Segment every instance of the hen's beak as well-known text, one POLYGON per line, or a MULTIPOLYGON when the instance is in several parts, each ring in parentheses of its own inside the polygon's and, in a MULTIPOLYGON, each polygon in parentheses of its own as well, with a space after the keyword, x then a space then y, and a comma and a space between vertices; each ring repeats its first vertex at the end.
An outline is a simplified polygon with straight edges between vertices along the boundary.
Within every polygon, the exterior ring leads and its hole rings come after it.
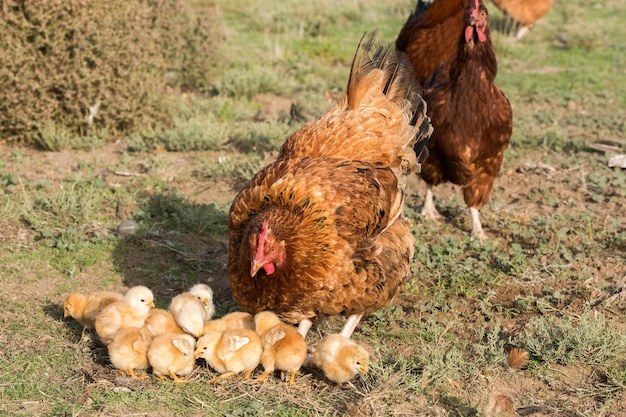
POLYGON ((250 273, 251 277, 255 277, 258 272, 264 265, 263 263, 256 260, 253 260, 252 262, 251 269, 250 273))
POLYGON ((470 16, 469 21, 469 25, 471 26, 475 26, 477 22, 477 21, 476 17, 472 16, 470 16))

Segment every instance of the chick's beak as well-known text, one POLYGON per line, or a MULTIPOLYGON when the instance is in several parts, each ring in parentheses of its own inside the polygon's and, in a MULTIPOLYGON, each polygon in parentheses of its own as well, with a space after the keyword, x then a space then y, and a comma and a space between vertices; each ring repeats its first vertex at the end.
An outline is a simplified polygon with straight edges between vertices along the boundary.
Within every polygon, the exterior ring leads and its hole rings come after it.
POLYGON ((69 315, 69 313, 66 309, 64 312, 64 318, 67 318, 69 315))
POLYGON ((149 307, 154 308, 155 306, 154 301, 153 300, 149 301, 146 305, 149 307))
POLYGON ((199 351, 194 353, 194 357, 195 359, 202 358, 203 356, 203 352, 199 351))

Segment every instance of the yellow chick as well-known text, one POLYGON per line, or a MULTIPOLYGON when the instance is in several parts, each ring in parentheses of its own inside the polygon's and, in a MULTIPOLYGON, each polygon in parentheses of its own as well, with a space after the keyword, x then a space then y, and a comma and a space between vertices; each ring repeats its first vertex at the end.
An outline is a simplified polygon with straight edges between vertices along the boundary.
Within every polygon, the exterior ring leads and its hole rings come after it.
POLYGON ((369 354, 364 348, 352 340, 340 334, 331 334, 323 338, 318 344, 316 349, 313 354, 313 358, 314 364, 322 370, 328 379, 339 384, 346 382, 353 378, 358 373, 368 373, 369 354))
POLYGON ((152 367, 153 373, 163 380, 166 379, 165 375, 169 375, 175 383, 186 382, 187 380, 179 377, 188 375, 193 371, 195 364, 194 351, 196 342, 194 338, 187 334, 166 334, 155 337, 148 348, 147 355, 149 364, 152 367))
POLYGON ((264 311, 256 314, 255 319, 256 332, 260 336, 263 347, 263 352, 261 356, 261 363, 264 368, 264 372, 255 380, 261 382, 276 369, 290 372, 289 385, 294 385, 295 375, 302 365, 306 357, 307 351, 307 345, 305 339, 293 326, 283 323, 277 315, 269 311, 264 311))
POLYGON ((233 376, 242 372, 245 372, 243 379, 249 379, 251 374, 260 362, 262 351, 262 344, 260 338, 253 330, 245 329, 239 329, 235 330, 228 330, 224 332, 210 332, 203 336, 198 340, 195 352, 195 358, 204 358, 208 365, 221 375, 208 382, 216 382, 233 376))
POLYGON ((233 312, 223 316, 222 318, 208 321, 204 323, 203 335, 212 332, 223 332, 227 330, 246 329, 255 330, 255 324, 254 317, 252 314, 245 312, 233 312))
POLYGON ((189 293, 195 296, 202 302, 205 307, 207 317, 204 321, 209 320, 215 315, 215 307, 213 301, 213 292, 211 288, 207 285, 203 284, 195 284, 189 291, 189 293))
POLYGON ((72 293, 68 295, 64 301, 64 318, 71 316, 84 326, 90 328, 94 327, 97 314, 108 305, 119 300, 123 299, 123 295, 118 293, 105 291, 106 292, 97 292, 87 295, 79 293, 72 293))
POLYGON ((147 375, 137 376, 134 371, 137 369, 147 369, 149 365, 147 355, 147 351, 152 338, 145 328, 133 327, 127 327, 119 330, 111 343, 107 346, 110 360, 114 367, 118 369, 122 375, 128 374, 134 379, 142 379, 147 377, 147 375))
POLYGON ((188 292, 184 292, 173 298, 170 304, 169 309, 179 326, 186 332, 197 338, 201 336, 203 331, 204 323, 207 319, 207 315, 205 305, 195 296, 188 292))
POLYGON ((142 327, 149 313, 150 308, 154 307, 154 300, 152 291, 144 286, 137 286, 129 289, 122 300, 114 302, 103 309, 96 317, 95 326, 96 331, 103 343, 107 345, 112 342, 116 334, 120 329, 130 327, 142 327))
POLYGON ((150 310, 143 327, 154 337, 164 334, 182 334, 186 332, 177 324, 172 313, 166 310, 154 308, 150 310))

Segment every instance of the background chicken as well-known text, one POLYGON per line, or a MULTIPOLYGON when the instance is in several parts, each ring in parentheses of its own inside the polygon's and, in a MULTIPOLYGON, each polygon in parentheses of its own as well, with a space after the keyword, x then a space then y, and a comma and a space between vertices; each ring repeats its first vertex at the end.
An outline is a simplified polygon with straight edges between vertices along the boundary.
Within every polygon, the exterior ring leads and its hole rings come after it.
POLYGON ((330 334, 323 338, 318 344, 313 354, 313 360, 316 366, 322 370, 327 378, 332 381, 341 384, 348 381, 360 373, 364 374, 368 373, 369 365, 369 352, 352 340, 339 334, 330 334))
POLYGON ((412 64, 419 84, 423 86, 427 80, 436 69, 454 55, 457 49, 458 41, 458 35, 464 28, 464 11, 468 0, 436 0, 429 2, 418 0, 415 9, 410 15, 398 36, 396 42, 396 48, 406 53, 412 64))
POLYGON ((268 311, 256 313, 255 320, 256 333, 260 336, 263 347, 263 352, 261 356, 261 363, 264 367, 264 371, 255 381, 263 382, 275 369, 290 372, 288 383, 294 385, 295 375, 305 361, 307 350, 307 345, 304 338, 293 326, 283 323, 277 315, 268 311))
POLYGON ((374 47, 374 36, 369 36, 358 48, 353 62, 346 93, 337 105, 315 122, 306 125, 287 139, 281 149, 277 161, 265 167, 238 194, 231 207, 228 270, 231 290, 236 301, 248 312, 273 311, 289 322, 300 324, 299 330, 304 337, 315 318, 338 314, 351 315, 342 332, 349 337, 361 317, 389 303, 409 275, 409 264, 413 254, 413 240, 408 222, 402 216, 403 194, 397 174, 416 165, 416 154, 411 150, 415 142, 419 155, 432 131, 415 77, 405 56, 390 47, 374 47))
POLYGON ((512 111, 509 101, 494 83, 497 70, 497 64, 489 33, 487 8, 478 0, 472 0, 465 10, 465 28, 457 32, 457 53, 429 77, 425 87, 424 98, 428 104, 428 112, 433 124, 434 130, 429 146, 430 155, 422 165, 421 176, 428 185, 422 213, 429 219, 441 219, 433 203, 432 187, 444 182, 449 181, 462 187, 464 200, 470 209, 472 221, 472 234, 482 242, 486 238, 479 217, 479 210, 486 202, 502 164, 504 151, 508 145, 512 130, 512 111))
POLYGON ((516 39, 520 39, 528 33, 531 25, 546 15, 551 9, 553 5, 553 0, 492 0, 495 6, 503 12, 508 19, 505 23, 506 27, 504 29, 505 33, 509 33, 515 28, 519 27, 518 31, 516 35, 516 39))
POLYGON ((68 295, 64 301, 64 317, 71 316, 84 326, 89 328, 94 327, 96 317, 100 311, 112 303, 123 299, 123 295, 115 292, 104 291, 97 292, 87 295, 79 293, 72 293, 68 295))
POLYGON ((263 348, 260 338, 255 331, 247 329, 238 329, 222 332, 209 332, 203 336, 198 340, 194 356, 197 358, 203 358, 211 368, 221 374, 208 382, 217 382, 235 375, 244 372, 243 379, 249 379, 250 375, 259 364, 263 348))

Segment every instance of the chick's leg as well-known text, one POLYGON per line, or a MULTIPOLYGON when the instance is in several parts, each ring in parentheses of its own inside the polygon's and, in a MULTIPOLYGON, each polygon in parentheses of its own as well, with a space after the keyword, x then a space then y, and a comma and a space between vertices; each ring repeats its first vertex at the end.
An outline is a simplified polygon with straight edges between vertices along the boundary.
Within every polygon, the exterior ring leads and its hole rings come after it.
POLYGON ((132 379, 138 379, 138 380, 147 378, 147 375, 145 375, 137 376, 134 370, 130 365, 127 370, 128 374, 130 375, 132 379))
POLYGON ((482 227, 480 220, 479 213, 478 209, 470 207, 470 211, 472 219, 472 232, 473 236, 477 238, 481 244, 487 239, 482 227))
POLYGON ((230 378, 237 374, 236 372, 227 372, 220 375, 219 376, 208 381, 210 383, 216 383, 222 380, 230 378))
POLYGON ((272 370, 266 370, 253 381, 255 382, 264 382, 268 376, 272 373, 272 370))
POLYGON ((444 218, 437 210, 434 205, 433 198, 433 186, 427 183, 427 186, 424 204, 422 208, 421 213, 426 219, 435 221, 439 221, 444 218))
POLYGON ((186 379, 178 377, 175 372, 174 372, 170 370, 169 373, 170 376, 173 380, 173 382, 178 383, 184 383, 188 382, 186 379))
POLYGON ((290 376, 288 384, 289 386, 293 386, 295 383, 295 376, 297 372, 297 369, 294 369, 290 371, 290 376))
POLYGON ((354 314, 349 316, 340 334, 346 338, 350 338, 356 327, 362 318, 364 314, 354 314))

